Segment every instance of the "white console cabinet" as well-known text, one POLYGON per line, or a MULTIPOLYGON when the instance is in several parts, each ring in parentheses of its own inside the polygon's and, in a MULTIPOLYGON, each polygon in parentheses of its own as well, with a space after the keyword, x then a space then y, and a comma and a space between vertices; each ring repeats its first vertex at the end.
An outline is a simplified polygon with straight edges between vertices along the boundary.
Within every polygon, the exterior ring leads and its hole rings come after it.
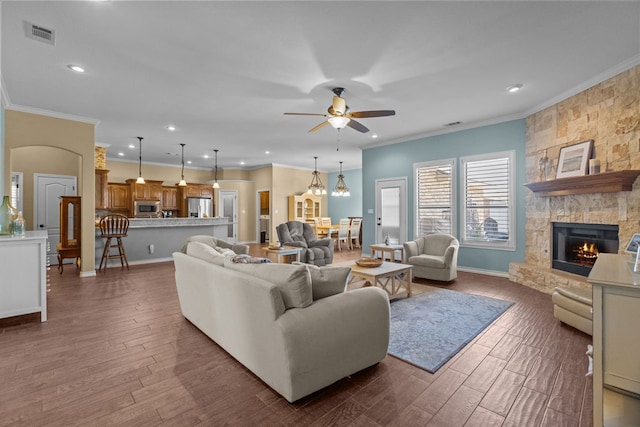
POLYGON ((0 318, 3 318, 32 313, 41 312, 41 321, 47 321, 46 289, 47 285, 47 260, 46 255, 47 231, 27 231, 25 237, 0 236, 0 318))
POLYGON ((640 426, 640 274, 633 272, 635 258, 616 254, 600 254, 588 278, 593 288, 593 407, 594 427, 640 426))

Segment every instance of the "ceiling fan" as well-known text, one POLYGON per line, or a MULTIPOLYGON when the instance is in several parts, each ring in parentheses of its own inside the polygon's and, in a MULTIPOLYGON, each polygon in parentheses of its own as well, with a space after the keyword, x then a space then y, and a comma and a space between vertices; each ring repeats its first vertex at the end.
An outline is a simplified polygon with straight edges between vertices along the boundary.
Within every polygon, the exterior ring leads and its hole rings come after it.
POLYGON ((350 112, 345 100, 342 96, 345 91, 343 87, 337 87, 332 89, 334 94, 332 104, 328 109, 328 114, 316 113, 283 113, 287 115, 316 116, 327 117, 329 118, 313 128, 309 130, 309 133, 314 132, 323 127, 329 124, 336 129, 341 129, 348 126, 360 132, 365 133, 369 131, 367 127, 353 119, 356 118, 365 118, 391 116, 395 115, 395 110, 380 110, 366 111, 350 112))

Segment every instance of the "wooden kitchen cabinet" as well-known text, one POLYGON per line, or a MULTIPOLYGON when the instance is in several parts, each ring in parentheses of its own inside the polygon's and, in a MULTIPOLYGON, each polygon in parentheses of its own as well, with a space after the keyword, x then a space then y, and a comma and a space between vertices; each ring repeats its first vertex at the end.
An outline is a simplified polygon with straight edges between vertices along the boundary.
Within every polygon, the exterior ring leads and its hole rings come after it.
POLYGON ((104 209, 108 208, 109 203, 108 196, 108 170, 102 169, 95 169, 95 209, 104 209))
POLYGON ((177 188, 173 187, 162 187, 162 209, 166 211, 169 210, 178 210, 177 201, 177 188))
POLYGON ((108 183, 108 198, 109 202, 108 207, 109 209, 120 210, 128 210, 129 202, 129 185, 125 184, 113 183, 108 183))
POLYGON ((206 197, 213 198, 213 190, 211 186, 207 185, 192 184, 188 184, 188 186, 184 187, 185 191, 186 197, 206 197))
POLYGON ((158 181, 146 180, 145 184, 137 184, 135 179, 130 179, 126 181, 130 188, 132 197, 132 201, 135 200, 156 200, 160 201, 162 197, 162 181, 158 181))

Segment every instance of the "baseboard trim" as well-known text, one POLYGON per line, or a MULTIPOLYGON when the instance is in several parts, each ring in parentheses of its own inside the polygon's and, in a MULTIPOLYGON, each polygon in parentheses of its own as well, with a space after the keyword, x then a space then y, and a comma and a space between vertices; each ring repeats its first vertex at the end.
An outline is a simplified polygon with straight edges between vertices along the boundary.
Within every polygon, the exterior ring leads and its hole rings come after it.
POLYGON ((509 273, 505 272, 489 270, 480 269, 468 267, 464 267, 458 266, 458 271, 462 271, 472 273, 480 274, 497 277, 505 278, 509 279, 509 273))

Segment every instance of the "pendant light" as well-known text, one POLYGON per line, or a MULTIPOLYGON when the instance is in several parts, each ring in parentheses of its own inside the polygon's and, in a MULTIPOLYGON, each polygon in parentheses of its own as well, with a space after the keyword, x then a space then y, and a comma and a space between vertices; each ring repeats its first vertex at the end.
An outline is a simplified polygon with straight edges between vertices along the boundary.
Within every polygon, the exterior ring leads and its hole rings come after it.
POLYGON ((142 175, 141 169, 142 157, 142 148, 141 144, 142 144, 143 137, 136 137, 139 141, 139 176, 136 181, 136 184, 145 184, 145 181, 142 175))
POLYGON ((184 178, 184 146, 187 144, 183 143, 180 143, 182 151, 182 159, 181 163, 182 167, 181 174, 181 179, 179 182, 178 186, 187 186, 187 184, 184 178))
POLYGON ((317 156, 314 156, 315 164, 315 168, 312 174, 312 179, 311 183, 308 187, 307 194, 323 195, 327 194, 326 190, 320 178, 319 173, 317 170, 317 156))
POLYGON ((350 197, 350 192, 344 180, 344 176, 342 172, 342 161, 340 161, 340 171, 337 182, 332 192, 332 196, 345 197, 350 197))
POLYGON ((218 149, 214 149, 215 157, 215 172, 214 179, 213 188, 216 189, 220 188, 219 184, 217 180, 218 165, 217 162, 218 149))

